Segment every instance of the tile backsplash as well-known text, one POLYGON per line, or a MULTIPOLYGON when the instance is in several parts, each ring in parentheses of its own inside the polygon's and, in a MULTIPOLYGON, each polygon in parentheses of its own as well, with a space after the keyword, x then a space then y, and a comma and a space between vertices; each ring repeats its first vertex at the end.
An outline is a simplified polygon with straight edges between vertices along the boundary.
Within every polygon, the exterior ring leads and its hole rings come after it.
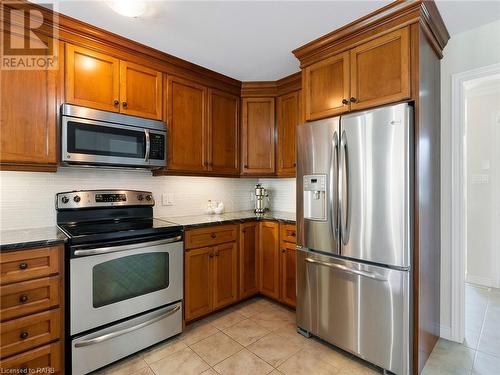
MULTIPOLYGON (((5 230, 47 226, 56 224, 56 212, 54 206, 55 194, 64 191, 91 189, 130 189, 152 191, 156 201, 153 214, 157 217, 170 217, 203 214, 208 199, 224 202, 226 212, 254 209, 254 204, 252 199, 253 189, 258 179, 243 178, 192 177, 172 176, 153 177, 149 172, 77 168, 60 168, 57 173, 13 172, 0 171, 0 229, 5 230), (162 206, 162 193, 170 193, 173 197, 173 206, 162 206)), ((273 210, 295 212, 295 179, 260 179, 260 183, 270 190, 273 210)))

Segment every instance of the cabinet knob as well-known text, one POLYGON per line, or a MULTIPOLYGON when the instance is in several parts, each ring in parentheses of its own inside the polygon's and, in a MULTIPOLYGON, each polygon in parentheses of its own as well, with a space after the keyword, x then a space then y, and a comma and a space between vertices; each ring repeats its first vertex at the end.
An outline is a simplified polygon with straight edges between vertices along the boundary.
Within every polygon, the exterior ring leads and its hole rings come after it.
POLYGON ((215 233, 211 233, 211 238, 215 239, 216 238, 216 234, 215 233))
POLYGON ((213 258, 214 256, 213 252, 212 254, 211 252, 209 255, 209 258, 213 258))
POLYGON ((342 99, 342 104, 347 105, 349 104, 349 101, 346 99, 342 99))
POLYGON ((25 262, 23 262, 19 264, 19 269, 24 270, 28 268, 28 264, 25 262))
POLYGON ((23 340, 27 338, 29 335, 30 334, 26 331, 22 331, 20 335, 20 339, 24 339, 23 340))
POLYGON ((282 249, 282 253, 285 253, 287 251, 284 249, 282 249))
POLYGON ((355 97, 351 97, 350 100, 351 103, 356 103, 357 101, 357 99, 355 97))
POLYGON ((250 167, 248 165, 244 165, 244 168, 247 169, 250 167))
POLYGON ((116 108, 119 104, 119 100, 117 99, 116 98, 113 102, 113 103, 116 108))
POLYGON ((125 102, 122 102, 122 104, 123 108, 127 108, 128 106, 127 102, 123 101, 125 102))
POLYGON ((217 258, 219 256, 219 252, 216 252, 215 255, 217 258))
POLYGON ((26 294, 22 294, 19 298, 19 301, 22 303, 26 303, 28 300, 28 296, 26 294))

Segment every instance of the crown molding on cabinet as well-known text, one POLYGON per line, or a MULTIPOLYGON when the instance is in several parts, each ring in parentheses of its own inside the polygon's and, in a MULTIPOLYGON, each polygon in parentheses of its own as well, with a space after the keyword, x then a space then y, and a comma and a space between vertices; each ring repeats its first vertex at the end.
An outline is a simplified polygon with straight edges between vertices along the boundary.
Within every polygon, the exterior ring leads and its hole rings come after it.
POLYGON ((420 23, 431 42, 432 47, 438 56, 442 59, 442 52, 450 36, 434 1, 422 0, 397 0, 361 18, 304 45, 292 51, 301 64, 302 69, 316 62, 344 51, 368 40, 376 35, 380 36, 382 32, 390 32, 409 24, 420 23))
POLYGON ((301 72, 297 72, 276 81, 256 81, 242 82, 241 93, 241 98, 256 97, 276 97, 295 91, 300 90, 302 85, 301 78, 301 72))

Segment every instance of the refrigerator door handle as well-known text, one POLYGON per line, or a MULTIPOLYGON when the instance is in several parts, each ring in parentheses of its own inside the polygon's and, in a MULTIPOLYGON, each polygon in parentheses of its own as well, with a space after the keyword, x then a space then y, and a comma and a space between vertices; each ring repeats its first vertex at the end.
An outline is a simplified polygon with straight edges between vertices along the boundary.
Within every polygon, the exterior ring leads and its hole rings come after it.
POLYGON ((379 274, 363 271, 350 268, 343 265, 321 261, 309 258, 305 258, 306 263, 316 264, 331 268, 335 268, 343 271, 349 273, 359 276, 366 277, 375 280, 385 282, 388 280, 379 274))
POLYGON ((341 149, 339 167, 339 193, 340 231, 343 245, 347 245, 349 241, 350 201, 349 193, 350 189, 348 150, 346 133, 344 130, 342 133, 340 144, 341 149), (343 199, 345 194, 345 200, 343 199))
POLYGON ((339 237, 339 219, 338 215, 339 205, 337 197, 338 197, 338 165, 339 149, 338 151, 339 141, 337 131, 335 131, 332 140, 332 158, 330 172, 331 179, 330 184, 330 190, 331 188, 330 197, 330 205, 332 221, 332 228, 335 240, 337 241, 339 237))

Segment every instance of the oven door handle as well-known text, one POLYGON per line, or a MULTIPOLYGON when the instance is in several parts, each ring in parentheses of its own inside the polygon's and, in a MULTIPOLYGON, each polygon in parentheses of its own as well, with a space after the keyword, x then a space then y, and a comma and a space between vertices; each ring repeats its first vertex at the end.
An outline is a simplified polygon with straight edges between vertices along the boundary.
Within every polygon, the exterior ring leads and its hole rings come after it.
POLYGON ((171 315, 172 315, 180 310, 180 305, 176 305, 176 306, 172 308, 165 312, 162 312, 158 315, 144 322, 122 329, 112 332, 103 335, 95 338, 80 341, 75 343, 75 348, 89 346, 103 342, 117 337, 131 332, 145 327, 161 320, 171 315))
POLYGON ((142 248, 150 246, 161 245, 181 241, 183 236, 177 236, 172 238, 161 240, 155 241, 145 242, 134 244, 106 247, 91 249, 79 250, 75 250, 74 253, 75 256, 84 256, 104 254, 122 251, 124 251, 142 248))

